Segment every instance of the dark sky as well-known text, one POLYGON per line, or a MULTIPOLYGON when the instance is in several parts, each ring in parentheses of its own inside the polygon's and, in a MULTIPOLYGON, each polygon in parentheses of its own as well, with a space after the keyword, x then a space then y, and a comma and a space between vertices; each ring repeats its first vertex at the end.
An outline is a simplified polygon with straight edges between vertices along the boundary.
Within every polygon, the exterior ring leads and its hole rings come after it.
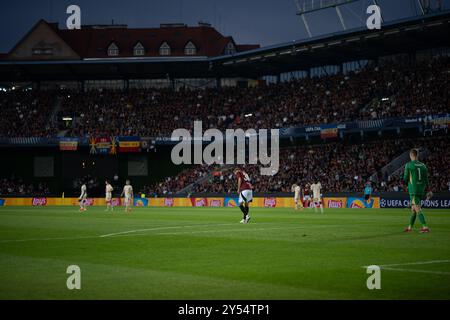
MULTIPOLYGON (((175 22, 183 22, 189 25, 196 25, 200 20, 209 22, 225 35, 232 35, 237 43, 258 43, 264 46, 303 38, 307 36, 304 26, 296 13, 295 0, 134 0, 6 0, 2 0, 0 14, 0 52, 8 52, 24 34, 41 18, 51 21, 58 21, 61 28, 65 28, 65 22, 67 18, 66 9, 68 5, 75 4, 81 6, 81 16, 82 24, 109 24, 113 18, 115 23, 127 24, 131 27, 157 27, 160 23, 175 22)), ((387 21, 409 17, 418 13, 418 0, 378 0, 382 10, 383 18, 387 21)), ((321 12, 312 13, 307 16, 313 35, 342 31, 335 9, 329 9, 321 12)), ((373 2, 369 0, 360 0, 341 9, 348 28, 362 26, 367 16, 365 9, 373 2)), ((444 0, 445 9, 450 9, 450 0, 444 0)), ((437 0, 429 0, 433 3, 437 0)))

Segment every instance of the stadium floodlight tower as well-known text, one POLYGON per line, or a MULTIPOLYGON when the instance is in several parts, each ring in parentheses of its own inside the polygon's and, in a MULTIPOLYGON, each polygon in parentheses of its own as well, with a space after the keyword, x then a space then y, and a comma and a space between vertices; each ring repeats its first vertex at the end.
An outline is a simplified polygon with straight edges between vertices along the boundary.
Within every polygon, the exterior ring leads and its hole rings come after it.
MULTIPOLYGON (((339 19, 343 29, 346 30, 347 28, 342 14, 340 8, 342 6, 344 6, 359 0, 294 0, 297 7, 297 15, 299 15, 304 24, 309 37, 313 37, 308 23, 306 19, 306 15, 310 13, 331 8, 335 8, 336 13, 339 19)), ((377 1, 373 0, 373 4, 377 4, 377 1)))

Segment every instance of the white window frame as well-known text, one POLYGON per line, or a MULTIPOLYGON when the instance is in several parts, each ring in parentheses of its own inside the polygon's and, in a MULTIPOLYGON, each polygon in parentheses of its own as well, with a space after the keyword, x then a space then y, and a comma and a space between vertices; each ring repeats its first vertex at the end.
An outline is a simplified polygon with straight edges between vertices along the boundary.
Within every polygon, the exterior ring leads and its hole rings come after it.
POLYGON ((108 46, 107 53, 107 55, 110 56, 118 56, 119 54, 119 49, 117 45, 113 42, 108 46))
POLYGON ((191 41, 189 41, 185 46, 184 50, 184 54, 187 55, 196 55, 197 53, 197 49, 193 42, 191 41))
POLYGON ((145 49, 141 42, 139 42, 134 46, 133 51, 133 55, 136 56, 144 56, 145 54, 145 49))
POLYGON ((171 54, 171 47, 169 46, 167 42, 163 42, 159 48, 159 55, 162 56, 170 56, 171 54))
POLYGON ((236 48, 234 44, 231 41, 226 45, 225 50, 225 54, 228 55, 235 54, 236 52, 236 48))

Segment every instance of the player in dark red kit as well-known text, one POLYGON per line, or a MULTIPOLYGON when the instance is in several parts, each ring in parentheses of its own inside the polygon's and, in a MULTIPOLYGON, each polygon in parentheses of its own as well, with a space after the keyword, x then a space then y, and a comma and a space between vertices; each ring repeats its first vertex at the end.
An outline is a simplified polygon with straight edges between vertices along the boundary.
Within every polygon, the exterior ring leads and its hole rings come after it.
POLYGON ((311 190, 310 185, 308 182, 305 186, 304 192, 303 203, 304 208, 309 208, 310 210, 311 194, 311 190))
POLYGON ((248 223, 250 219, 249 212, 249 203, 252 202, 253 195, 252 191, 253 187, 251 183, 250 184, 250 179, 247 173, 237 167, 234 171, 237 179, 237 189, 239 196, 238 204, 240 208, 243 213, 243 219, 239 222, 244 224, 248 223))

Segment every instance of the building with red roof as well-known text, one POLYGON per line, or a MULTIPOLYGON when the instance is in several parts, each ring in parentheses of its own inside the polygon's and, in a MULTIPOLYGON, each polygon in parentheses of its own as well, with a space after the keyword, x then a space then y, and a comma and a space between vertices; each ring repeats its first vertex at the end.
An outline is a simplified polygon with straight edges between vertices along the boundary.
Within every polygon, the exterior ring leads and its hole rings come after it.
POLYGON ((200 22, 198 26, 188 26, 184 24, 161 24, 159 28, 130 28, 126 25, 85 25, 78 29, 60 29, 57 23, 49 23, 44 20, 40 20, 16 45, 8 54, 4 55, 3 60, 63 60, 121 58, 172 57, 214 57, 224 55, 231 55, 236 53, 259 48, 259 45, 249 44, 236 44, 232 36, 224 36, 209 24, 200 22))

